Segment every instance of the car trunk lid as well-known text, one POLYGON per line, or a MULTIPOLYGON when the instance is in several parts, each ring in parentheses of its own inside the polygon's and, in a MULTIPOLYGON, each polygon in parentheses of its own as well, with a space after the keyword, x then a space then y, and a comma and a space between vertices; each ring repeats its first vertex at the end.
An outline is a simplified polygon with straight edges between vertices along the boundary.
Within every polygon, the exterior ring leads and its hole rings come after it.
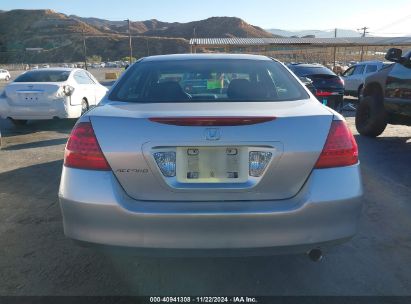
POLYGON ((270 200, 290 198, 298 193, 311 172, 323 148, 333 116, 327 109, 316 102, 307 101, 237 103, 198 103, 148 104, 114 103, 91 110, 90 117, 97 139, 106 158, 119 182, 130 197, 139 200, 176 201, 222 201, 245 200, 270 200), (219 120, 229 118, 246 119, 253 122, 245 124, 181 125, 175 123, 199 117, 212 118, 219 120), (257 158, 269 157, 268 161, 260 176, 251 176, 251 162, 258 167, 257 158), (165 158, 171 155, 163 153, 175 153, 175 176, 166 176, 163 169, 170 169, 170 163, 166 164, 165 158), (171 123, 158 122, 159 118, 166 120, 171 118, 175 121, 171 123))
POLYGON ((58 93, 62 85, 54 83, 12 83, 5 88, 6 95, 8 98, 11 104, 15 105, 24 106, 40 106, 48 104, 58 98, 58 93))
POLYGON ((343 90, 344 86, 342 81, 339 77, 335 75, 321 74, 316 74, 307 76, 309 78, 313 81, 313 85, 315 86, 317 90, 320 89, 327 90, 325 89, 330 89, 343 90))

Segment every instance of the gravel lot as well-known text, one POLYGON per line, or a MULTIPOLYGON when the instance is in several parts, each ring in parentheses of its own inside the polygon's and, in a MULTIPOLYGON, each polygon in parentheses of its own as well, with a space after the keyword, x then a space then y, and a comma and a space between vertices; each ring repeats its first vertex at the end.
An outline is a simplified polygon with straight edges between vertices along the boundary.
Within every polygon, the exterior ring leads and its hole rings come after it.
MULTIPOLYGON (((355 130, 352 117, 346 117, 358 141, 365 189, 364 208, 359 231, 352 241, 331 249, 321 263, 314 263, 304 256, 286 256, 239 258, 144 258, 132 255, 79 247, 63 235, 62 222, 57 196, 65 141, 75 121, 54 121, 30 122, 27 126, 16 128, 7 121, 0 121, 0 125, 3 135, 3 147, 0 151, 0 295, 217 295, 411 295, 411 128, 403 126, 389 126, 381 137, 370 139, 358 136, 355 130)), ((102 71, 92 71, 98 78, 102 78, 102 71)))

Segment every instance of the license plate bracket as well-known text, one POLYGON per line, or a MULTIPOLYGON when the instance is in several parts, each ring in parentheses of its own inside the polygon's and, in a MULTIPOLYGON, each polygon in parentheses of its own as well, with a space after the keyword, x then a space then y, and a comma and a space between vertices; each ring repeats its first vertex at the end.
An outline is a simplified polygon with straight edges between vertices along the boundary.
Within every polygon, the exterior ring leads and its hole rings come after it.
POLYGON ((183 183, 245 183, 248 179, 248 151, 247 147, 228 146, 230 147, 177 147, 176 164, 177 172, 176 177, 178 182, 183 183))

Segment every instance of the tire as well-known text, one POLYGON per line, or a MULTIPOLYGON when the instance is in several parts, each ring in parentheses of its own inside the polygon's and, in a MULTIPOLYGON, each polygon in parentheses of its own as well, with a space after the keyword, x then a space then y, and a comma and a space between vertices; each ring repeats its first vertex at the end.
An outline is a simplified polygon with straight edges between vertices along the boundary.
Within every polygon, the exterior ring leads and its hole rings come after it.
POLYGON ((81 104, 81 115, 82 115, 88 111, 89 110, 89 106, 87 100, 84 98, 83 97, 81 104))
POLYGON ((6 76, 5 80, 7 83, 10 79, 10 77, 8 76, 6 76))
POLYGON ((383 133, 387 125, 386 115, 385 110, 382 103, 378 102, 373 96, 368 96, 363 98, 357 108, 355 119, 356 128, 358 132, 362 135, 370 137, 376 137, 383 133))

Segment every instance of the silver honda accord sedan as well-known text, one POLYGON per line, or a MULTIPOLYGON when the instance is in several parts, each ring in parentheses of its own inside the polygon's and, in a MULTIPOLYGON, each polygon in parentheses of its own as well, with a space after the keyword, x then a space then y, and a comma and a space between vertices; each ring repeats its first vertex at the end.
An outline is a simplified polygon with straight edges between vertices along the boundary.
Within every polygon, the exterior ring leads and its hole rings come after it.
POLYGON ((64 233, 72 239, 93 244, 138 248, 144 250, 176 250, 186 252, 243 252, 249 255, 280 252, 305 252, 347 240, 355 234, 361 208, 362 187, 357 145, 342 116, 318 102, 308 89, 281 63, 266 56, 217 54, 186 54, 147 57, 132 65, 115 84, 100 104, 81 117, 73 129, 66 146, 59 195, 64 222, 64 233))

